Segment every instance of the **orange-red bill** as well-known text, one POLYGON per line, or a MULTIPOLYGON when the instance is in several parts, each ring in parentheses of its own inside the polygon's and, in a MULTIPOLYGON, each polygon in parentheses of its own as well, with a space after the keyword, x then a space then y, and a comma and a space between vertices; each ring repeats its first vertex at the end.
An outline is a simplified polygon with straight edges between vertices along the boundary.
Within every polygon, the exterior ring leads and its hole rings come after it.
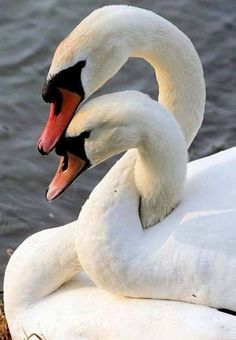
POLYGON ((40 138, 38 142, 38 150, 43 154, 47 154, 53 149, 60 138, 66 129, 74 115, 75 111, 77 107, 81 101, 81 96, 74 92, 65 89, 59 88, 59 90, 62 96, 62 103, 61 110, 58 114, 56 111, 56 103, 51 103, 50 109, 49 116, 40 138))
POLYGON ((86 166, 86 162, 82 159, 68 152, 60 159, 60 161, 59 166, 55 175, 48 188, 46 193, 46 197, 48 201, 51 201, 60 195, 72 182, 82 171, 85 167, 86 166))

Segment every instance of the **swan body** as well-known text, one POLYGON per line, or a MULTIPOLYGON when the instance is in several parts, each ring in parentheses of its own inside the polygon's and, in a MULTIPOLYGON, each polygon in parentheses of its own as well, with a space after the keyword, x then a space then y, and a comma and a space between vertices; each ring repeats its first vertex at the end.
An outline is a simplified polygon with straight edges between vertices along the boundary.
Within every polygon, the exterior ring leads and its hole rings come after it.
POLYGON ((236 275, 236 231, 235 227, 236 213, 235 207, 236 193, 235 189, 236 177, 234 170, 236 162, 236 147, 222 153, 200 160, 192 162, 188 165, 188 173, 183 200, 170 215, 153 227, 143 231, 138 214, 138 193, 132 178, 132 167, 130 163, 131 153, 127 154, 106 176, 95 189, 81 211, 78 223, 78 232, 76 233, 78 257, 83 267, 89 276, 98 286, 120 295, 136 297, 144 297, 186 301, 221 308, 236 310, 236 293, 235 289, 236 275), (88 220, 86 228, 80 224, 80 220, 88 220), (89 213, 93 206, 93 214, 89 213))
MULTIPOLYGON (((236 231, 235 227, 236 175, 234 171, 236 159, 236 148, 188 164, 186 185, 183 191, 186 163, 186 146, 178 124, 165 109, 145 95, 135 91, 126 91, 97 98, 87 103, 80 109, 68 128, 65 140, 75 141, 72 152, 82 149, 81 144, 76 146, 78 134, 82 136, 84 130, 91 130, 91 134, 84 141, 84 151, 93 166, 119 152, 130 149, 117 163, 96 187, 83 207, 79 217, 76 234, 77 254, 83 268, 96 285, 119 295, 132 297, 177 300, 206 305, 217 308, 236 310, 236 293, 235 289, 236 277, 236 231), (156 220, 156 225, 146 230, 144 228, 154 224, 156 220)), ((55 184, 70 172, 70 161, 67 170, 58 172, 49 189, 48 198, 55 194, 55 184)))
POLYGON ((82 272, 75 274, 80 269, 73 242, 77 221, 68 225, 43 231, 35 234, 24 241, 14 253, 10 260, 6 271, 4 287, 5 295, 5 310, 11 334, 13 340, 20 340, 28 338, 35 339, 57 340, 100 339, 113 340, 130 339, 137 340, 154 339, 167 340, 171 339, 188 340, 190 337, 195 340, 228 340, 235 339, 236 330, 235 317, 204 306, 198 306, 181 302, 138 299, 130 299, 118 296, 96 287, 88 277, 82 272))

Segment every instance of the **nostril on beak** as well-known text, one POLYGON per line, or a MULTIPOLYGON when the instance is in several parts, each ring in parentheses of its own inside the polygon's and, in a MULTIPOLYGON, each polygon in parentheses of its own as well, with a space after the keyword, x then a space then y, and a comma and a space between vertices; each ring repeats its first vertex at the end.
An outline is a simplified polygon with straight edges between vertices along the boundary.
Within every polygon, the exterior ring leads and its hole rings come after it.
POLYGON ((67 170, 69 162, 68 155, 65 153, 63 160, 61 169, 62 171, 63 172, 67 170))

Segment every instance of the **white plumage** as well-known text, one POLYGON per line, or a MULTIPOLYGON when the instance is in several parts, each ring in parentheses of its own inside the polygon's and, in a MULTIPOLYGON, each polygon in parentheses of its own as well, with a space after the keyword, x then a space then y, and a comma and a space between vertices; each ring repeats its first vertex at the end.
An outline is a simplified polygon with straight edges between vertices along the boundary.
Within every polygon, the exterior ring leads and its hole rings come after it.
POLYGON ((48 78, 82 60, 86 60, 86 65, 80 73, 86 99, 116 73, 129 57, 142 57, 152 64, 155 69, 159 85, 159 105, 144 95, 136 92, 119 93, 98 98, 84 105, 71 123, 67 132, 68 136, 74 136, 89 126, 99 132, 99 114, 106 134, 98 133, 97 138, 111 135, 116 138, 124 120, 127 128, 122 130, 121 138, 102 140, 99 147, 88 140, 85 145, 86 152, 94 165, 113 154, 131 148, 110 171, 95 189, 83 208, 78 221, 65 226, 41 232, 29 237, 16 251, 11 258, 6 271, 4 286, 6 314, 12 336, 14 340, 36 333, 48 340, 75 339, 170 339, 234 339, 236 333, 235 318, 211 308, 182 302, 127 298, 115 295, 95 286, 83 273, 77 274, 81 269, 80 262, 92 280, 99 286, 121 295, 179 300, 236 310, 236 299, 235 292, 236 274, 235 189, 236 177, 235 172, 236 152, 234 148, 222 153, 187 164, 187 184, 183 190, 186 168, 186 146, 190 145, 202 122, 205 102, 205 85, 200 60, 190 40, 171 23, 149 11, 127 6, 107 6, 92 13, 61 43, 55 54, 49 73, 48 78), (141 158, 139 163, 140 151, 144 145, 148 146, 141 158), (160 204, 156 210, 152 204, 158 198, 160 204), (142 226, 147 227, 160 220, 156 226, 144 230, 142 226), (140 214, 143 226, 139 217, 139 200, 142 196, 140 214))

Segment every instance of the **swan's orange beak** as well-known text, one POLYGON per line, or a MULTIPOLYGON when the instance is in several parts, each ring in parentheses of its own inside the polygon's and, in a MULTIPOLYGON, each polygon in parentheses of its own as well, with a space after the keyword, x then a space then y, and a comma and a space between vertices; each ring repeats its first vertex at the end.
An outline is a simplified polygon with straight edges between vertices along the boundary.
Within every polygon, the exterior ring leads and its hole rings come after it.
POLYGON ((74 155, 68 152, 67 151, 65 155, 61 157, 58 169, 46 192, 46 197, 48 201, 51 201, 57 197, 72 183, 74 179, 82 173, 88 167, 85 161, 77 156, 74 155))
POLYGON ((40 153, 44 155, 49 153, 55 146, 59 139, 62 135, 66 129, 75 113, 76 108, 77 108, 81 101, 81 96, 74 92, 72 92, 66 89, 58 88, 62 96, 62 102, 60 112, 56 112, 56 103, 51 104, 49 116, 40 138, 38 142, 38 149, 40 153))

